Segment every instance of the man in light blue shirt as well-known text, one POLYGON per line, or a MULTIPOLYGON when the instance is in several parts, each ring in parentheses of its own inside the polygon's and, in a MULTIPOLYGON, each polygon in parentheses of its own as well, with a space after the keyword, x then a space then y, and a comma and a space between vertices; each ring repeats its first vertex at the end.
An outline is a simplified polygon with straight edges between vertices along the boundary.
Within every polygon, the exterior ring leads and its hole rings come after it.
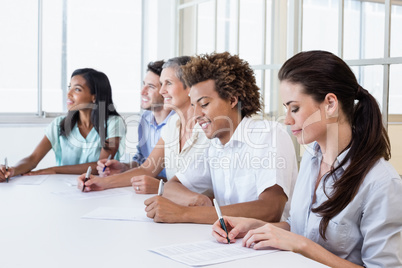
MULTIPOLYGON (((107 161, 106 159, 100 160, 97 168, 100 176, 107 176, 123 172, 131 168, 134 168, 141 165, 148 157, 159 140, 160 136, 161 130, 168 120, 170 116, 174 114, 174 111, 164 109, 164 100, 159 91, 161 87, 160 76, 164 62, 163 60, 160 61, 150 62, 147 67, 147 71, 143 83, 143 87, 141 91, 141 107, 144 111, 141 117, 138 129, 138 140, 137 151, 133 158, 131 163, 126 164, 111 160, 107 161), (107 168, 103 171, 106 163, 107 168)), ((165 169, 158 176, 166 178, 165 169)))
MULTIPOLYGON (((161 130, 167 122, 170 116, 175 113, 172 109, 162 122, 158 122, 155 116, 155 112, 149 110, 145 110, 141 117, 140 123, 138 127, 138 141, 137 150, 136 154, 132 157, 131 167, 135 167, 140 165, 145 162, 147 158, 152 151, 159 139, 160 138, 161 130)), ((164 168, 158 176, 166 178, 166 173, 164 168)), ((165 111, 164 109, 161 110, 165 111)), ((163 109, 163 103, 162 106, 163 109)))

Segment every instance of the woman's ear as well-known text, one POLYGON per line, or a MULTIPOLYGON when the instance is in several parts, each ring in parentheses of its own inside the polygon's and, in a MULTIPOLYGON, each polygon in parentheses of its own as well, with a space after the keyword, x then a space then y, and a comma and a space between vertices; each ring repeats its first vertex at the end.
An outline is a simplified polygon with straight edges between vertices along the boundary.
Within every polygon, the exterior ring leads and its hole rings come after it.
POLYGON ((326 114, 327 118, 329 118, 338 117, 338 113, 339 103, 336 95, 332 93, 328 93, 325 97, 326 109, 326 114))
POLYGON ((234 96, 230 97, 230 99, 231 107, 234 108, 238 103, 238 97, 237 96, 234 96))

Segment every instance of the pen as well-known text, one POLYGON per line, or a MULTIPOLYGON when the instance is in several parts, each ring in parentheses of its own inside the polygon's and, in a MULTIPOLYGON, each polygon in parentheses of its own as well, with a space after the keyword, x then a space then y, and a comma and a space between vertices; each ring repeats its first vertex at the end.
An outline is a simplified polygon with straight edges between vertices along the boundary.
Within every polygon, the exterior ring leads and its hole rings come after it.
POLYGON ((223 218, 221 212, 220 208, 216 200, 214 198, 213 201, 219 220, 222 228, 226 233, 227 235, 226 239, 227 238, 228 243, 230 243, 230 240, 228 236, 228 232, 223 218))
MULTIPOLYGON (((8 172, 8 167, 9 169, 8 165, 8 161, 6 156, 5 159, 5 164, 6 172, 8 172)), ((6 181, 8 184, 9 180, 8 175, 6 178, 6 181)))
POLYGON ((90 177, 92 170, 91 166, 89 166, 87 170, 87 171, 84 181, 82 191, 84 191, 85 187, 85 182, 87 182, 87 181, 90 177))
MULTIPOLYGON (((105 163, 111 159, 112 157, 112 155, 110 154, 106 162, 105 163)), ((105 172, 106 166, 107 168, 106 163, 105 165, 102 172, 105 172)))
POLYGON ((160 181, 158 191, 158 196, 162 196, 163 195, 164 185, 163 179, 160 179, 160 181))

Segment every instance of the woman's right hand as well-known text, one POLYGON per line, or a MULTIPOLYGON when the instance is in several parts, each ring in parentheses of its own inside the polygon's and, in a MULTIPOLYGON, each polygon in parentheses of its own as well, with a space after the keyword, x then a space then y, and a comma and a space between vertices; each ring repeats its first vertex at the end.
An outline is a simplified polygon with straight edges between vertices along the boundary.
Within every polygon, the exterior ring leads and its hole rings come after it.
POLYGON ((86 181, 85 180, 86 174, 84 173, 77 178, 77 188, 82 191, 86 192, 95 191, 99 191, 104 190, 109 188, 107 181, 107 178, 102 178, 97 176, 91 175, 90 174, 90 178, 86 181), (84 186, 85 183, 85 188, 84 186))
POLYGON ((6 172, 6 166, 4 165, 0 165, 0 182, 4 182, 8 179, 7 178, 9 179, 14 176, 15 172, 15 169, 12 167, 8 167, 8 169, 6 172))
MULTIPOLYGON (((247 233, 250 230, 263 226, 266 222, 260 220, 249 218, 224 216, 223 218, 228 232, 229 240, 234 243, 236 240, 236 238, 243 238, 247 233)), ((228 243, 227 238, 226 232, 222 229, 219 218, 213 225, 212 228, 213 229, 212 234, 218 242, 223 243, 228 243)))
POLYGON ((102 159, 97 162, 97 170, 100 177, 104 177, 112 175, 121 173, 127 170, 127 168, 125 164, 118 161, 119 160, 112 159, 110 160, 106 159, 102 159), (106 167, 105 171, 103 171, 105 166, 107 166, 106 167))

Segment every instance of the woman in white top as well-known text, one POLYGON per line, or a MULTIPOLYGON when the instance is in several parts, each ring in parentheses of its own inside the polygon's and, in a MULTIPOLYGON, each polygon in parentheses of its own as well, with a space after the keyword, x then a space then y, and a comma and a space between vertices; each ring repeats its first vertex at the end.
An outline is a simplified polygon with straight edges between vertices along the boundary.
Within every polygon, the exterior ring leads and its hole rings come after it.
MULTIPOLYGON (((329 52, 319 51, 311 51, 298 53, 284 64, 279 73, 281 96, 287 111, 285 122, 290 128, 300 144, 308 144, 315 142, 312 148, 306 147, 294 191, 291 207, 290 216, 286 222, 270 224, 255 219, 225 217, 229 230, 229 240, 243 237, 243 246, 259 249, 270 247, 293 251, 332 267, 402 267, 402 182, 396 171, 387 161, 390 157, 390 145, 387 133, 382 123, 381 113, 377 103, 373 96, 359 85, 353 73, 344 61, 329 52)), ((221 229, 218 221, 213 226, 213 234, 221 243, 227 243, 225 231, 221 229)))
MULTIPOLYGON (((170 59, 164 64, 160 79, 162 84, 160 93, 164 98, 164 107, 167 109, 175 110, 176 114, 171 117, 161 133, 161 137, 146 161, 140 166, 122 173, 102 178, 93 176, 85 183, 85 191, 101 190, 132 185, 136 193, 143 194, 157 193, 159 184, 159 180, 155 178, 162 170, 165 166, 166 170, 167 179, 170 179, 180 168, 184 168, 193 159, 196 154, 203 153, 208 146, 208 141, 204 133, 194 119, 189 94, 190 88, 185 85, 182 75, 181 66, 186 64, 191 58, 187 56, 183 56, 170 59)), ((117 161, 109 161, 105 163, 113 175, 113 169, 119 170, 121 164, 117 161)), ((78 178, 78 188, 82 189, 85 173, 78 178)))

